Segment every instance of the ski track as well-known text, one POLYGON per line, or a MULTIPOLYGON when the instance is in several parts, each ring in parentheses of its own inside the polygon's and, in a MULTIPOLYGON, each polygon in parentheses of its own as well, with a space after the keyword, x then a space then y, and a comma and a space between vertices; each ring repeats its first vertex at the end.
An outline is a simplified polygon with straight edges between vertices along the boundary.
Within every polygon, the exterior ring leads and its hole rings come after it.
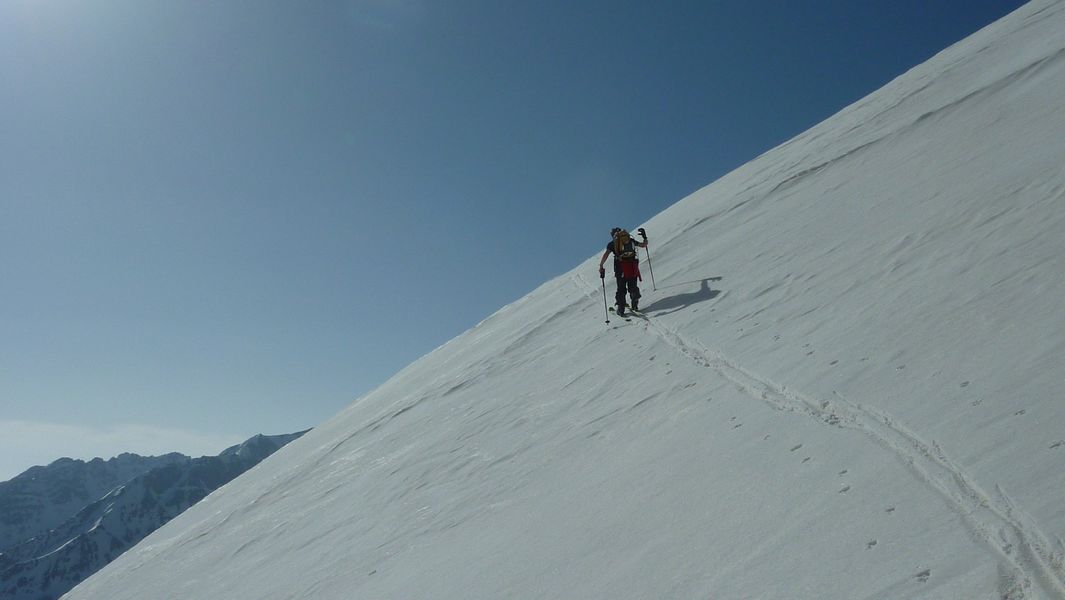
MULTIPOLYGON (((1042 593, 1041 597, 1065 600, 1065 553, 1053 551, 1053 545, 1032 518, 1018 508, 1002 488, 996 484, 994 493, 987 492, 934 441, 929 443, 896 419, 881 410, 853 402, 834 391, 834 399, 816 400, 751 372, 734 363, 718 351, 711 350, 651 317, 642 320, 644 329, 699 365, 708 368, 736 385, 741 391, 768 404, 777 410, 806 415, 826 425, 860 431, 894 454, 922 481, 945 499, 953 512, 963 520, 976 540, 988 546, 1004 561, 1006 569, 1000 576, 1000 595, 1003 600, 1031 599, 1034 586, 1042 593)), ((591 285, 578 272, 572 281, 583 289, 591 285)))

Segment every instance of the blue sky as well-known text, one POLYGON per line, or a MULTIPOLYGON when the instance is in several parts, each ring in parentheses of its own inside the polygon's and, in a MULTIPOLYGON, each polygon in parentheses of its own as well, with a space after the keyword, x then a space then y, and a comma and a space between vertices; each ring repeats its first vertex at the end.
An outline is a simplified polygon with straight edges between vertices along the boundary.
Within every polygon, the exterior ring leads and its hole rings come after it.
POLYGON ((253 434, 291 432, 317 425, 412 361, 601 249, 612 226, 635 226, 685 196, 866 95, 915 65, 1023 3, 1003 0, 926 1, 896 0, 768 2, 475 1, 363 0, 325 2, 6 1, 0 4, 0 438, 0 480, 65 454, 83 459, 122 451, 212 453, 253 434))

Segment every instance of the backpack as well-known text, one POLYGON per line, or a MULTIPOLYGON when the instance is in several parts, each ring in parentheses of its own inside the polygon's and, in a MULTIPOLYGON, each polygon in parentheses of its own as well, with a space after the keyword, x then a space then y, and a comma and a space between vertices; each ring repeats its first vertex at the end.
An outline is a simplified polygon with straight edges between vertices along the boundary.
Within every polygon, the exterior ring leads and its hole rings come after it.
POLYGON ((618 260, 622 262, 633 262, 638 260, 635 246, 632 242, 630 234, 626 230, 621 230, 615 235, 614 242, 614 253, 618 260))
POLYGON ((615 235, 614 242, 614 252, 617 263, 616 270, 620 270, 622 277, 629 278, 635 277, 641 279, 638 263, 638 257, 635 245, 629 233, 625 230, 621 230, 615 235))

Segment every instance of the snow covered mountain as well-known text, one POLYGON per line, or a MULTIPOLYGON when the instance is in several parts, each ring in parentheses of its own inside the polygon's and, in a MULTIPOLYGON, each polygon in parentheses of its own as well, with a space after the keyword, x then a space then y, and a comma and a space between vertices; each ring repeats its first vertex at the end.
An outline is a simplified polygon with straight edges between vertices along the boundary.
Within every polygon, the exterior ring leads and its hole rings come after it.
POLYGON ((6 548, 44 531, 57 527, 87 504, 98 499, 121 484, 152 469, 189 459, 183 455, 175 453, 157 457, 143 457, 129 452, 108 460, 97 458, 87 462, 68 458, 59 459, 47 466, 34 466, 11 480, 0 483, 0 549, 6 548))
POLYGON ((224 598, 232 599, 453 598, 978 599, 1065 598, 1065 410, 1065 160, 1065 1, 1037 0, 943 52, 826 121, 648 220, 656 291, 645 278, 644 318, 606 320, 595 255, 416 362, 333 418, 178 517, 68 594, 67 599, 224 598))
POLYGON ((0 555, 0 598, 24 598, 36 600, 58 597, 171 519, 303 433, 277 436, 256 436, 213 457, 192 458, 176 453, 160 457, 148 458, 125 454, 109 461, 98 459, 88 462, 63 459, 45 468, 36 467, 5 484, 7 492, 25 506, 32 497, 43 515, 52 516, 71 506, 69 497, 85 498, 80 492, 101 487, 123 471, 135 474, 112 484, 111 489, 82 503, 83 508, 71 510, 67 519, 58 524, 43 520, 34 533, 4 547, 0 555), (9 484, 15 484, 21 490, 45 487, 53 492, 49 499, 11 493, 9 484), (84 477, 86 467, 97 473, 104 472, 106 477, 84 477), (57 505, 49 503, 56 495, 55 490, 63 490, 57 505), (157 465, 149 469, 135 470, 132 465, 157 465), (70 471, 83 475, 72 479, 77 485, 71 483, 70 471))

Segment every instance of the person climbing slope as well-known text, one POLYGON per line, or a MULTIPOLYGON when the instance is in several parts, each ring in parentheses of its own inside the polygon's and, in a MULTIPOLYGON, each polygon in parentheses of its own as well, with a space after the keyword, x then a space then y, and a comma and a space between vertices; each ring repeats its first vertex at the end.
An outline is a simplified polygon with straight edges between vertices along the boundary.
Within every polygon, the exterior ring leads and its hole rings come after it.
POLYGON ((614 227, 611 232, 612 238, 601 258, 599 268, 600 279, 606 278, 604 265, 608 256, 614 254, 614 272, 617 284, 616 297, 617 314, 624 316, 626 306, 631 306, 632 310, 637 311, 639 299, 641 295, 638 285, 640 279, 639 262, 636 247, 647 248, 647 239, 645 231, 641 227, 638 231, 642 237, 642 241, 635 241, 626 230, 614 227), (626 304, 626 293, 628 294, 632 304, 626 304))

